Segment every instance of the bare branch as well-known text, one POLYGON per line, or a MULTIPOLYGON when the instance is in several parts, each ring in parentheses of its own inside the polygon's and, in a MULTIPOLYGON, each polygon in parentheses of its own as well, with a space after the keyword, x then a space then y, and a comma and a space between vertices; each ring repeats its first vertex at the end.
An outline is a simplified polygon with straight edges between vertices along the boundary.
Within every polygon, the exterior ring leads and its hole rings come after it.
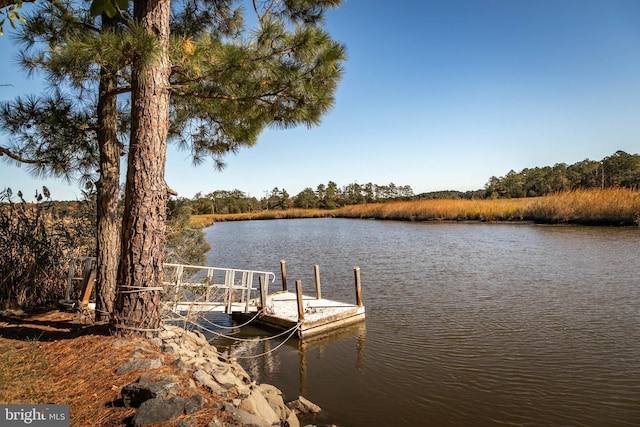
POLYGON ((40 163, 34 160, 25 158, 16 154, 12 152, 8 149, 3 147, 0 147, 0 157, 4 155, 6 155, 10 158, 16 161, 21 163, 32 164, 37 164, 40 163))

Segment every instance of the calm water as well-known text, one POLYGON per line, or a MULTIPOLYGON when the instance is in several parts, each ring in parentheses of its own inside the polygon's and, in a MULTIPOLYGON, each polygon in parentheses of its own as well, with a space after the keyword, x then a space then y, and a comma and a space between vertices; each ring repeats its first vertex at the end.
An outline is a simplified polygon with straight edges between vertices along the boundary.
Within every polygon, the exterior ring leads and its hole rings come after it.
MULTIPOLYGON (((269 355, 240 361, 258 381, 277 385, 290 401, 301 393, 327 411, 315 424, 334 422, 340 426, 640 426, 640 230, 633 228, 558 227, 515 224, 432 224, 339 219, 290 220, 219 223, 205 231, 211 247, 208 265, 274 271, 279 279, 279 259, 286 259, 289 282, 300 278, 307 293, 313 294, 313 264, 319 264, 324 297, 354 301, 353 266, 360 265, 367 323, 308 345, 292 340, 269 355)), ((215 343, 238 356, 263 353, 277 346, 281 340, 229 344, 220 340, 215 343)), ((259 331, 244 329, 245 336, 257 336, 259 331)))

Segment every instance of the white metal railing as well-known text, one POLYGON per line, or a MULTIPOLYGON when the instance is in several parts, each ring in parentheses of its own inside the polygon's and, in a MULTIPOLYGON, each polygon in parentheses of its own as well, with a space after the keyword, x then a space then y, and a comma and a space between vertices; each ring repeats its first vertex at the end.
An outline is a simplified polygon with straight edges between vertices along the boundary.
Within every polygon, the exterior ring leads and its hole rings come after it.
MULTIPOLYGON (((165 289, 163 301, 169 302, 174 311, 186 306, 202 310, 209 310, 215 307, 221 308, 227 313, 239 310, 249 313, 251 302, 259 299, 260 279, 264 282, 264 293, 268 296, 268 284, 275 282, 275 276, 273 272, 168 263, 164 263, 164 285, 165 289)), ((96 268, 95 257, 79 257, 71 259, 65 294, 65 299, 60 302, 71 302, 71 291, 80 283, 86 285, 91 272, 96 268)))
POLYGON ((264 282, 264 292, 268 295, 268 284, 275 282, 275 274, 272 272, 203 266, 165 263, 165 269, 163 285, 167 287, 173 286, 173 297, 174 309, 183 304, 212 306, 217 304, 225 306, 225 312, 229 313, 233 311, 234 304, 242 306, 245 313, 249 311, 251 300, 255 301, 260 295, 253 291, 259 291, 260 277, 264 282), (181 302, 176 298, 186 298, 181 302), (235 299, 239 292, 239 300, 235 299), (172 269, 174 274, 168 274, 172 269))

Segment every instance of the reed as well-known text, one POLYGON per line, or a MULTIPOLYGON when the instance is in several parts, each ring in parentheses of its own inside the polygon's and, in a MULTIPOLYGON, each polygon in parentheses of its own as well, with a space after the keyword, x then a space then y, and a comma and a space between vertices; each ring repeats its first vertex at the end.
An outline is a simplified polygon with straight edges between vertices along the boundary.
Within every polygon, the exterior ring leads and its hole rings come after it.
POLYGON ((212 225, 216 222, 255 220, 282 219, 303 218, 308 218, 329 217, 334 216, 333 211, 317 209, 295 209, 273 210, 255 212, 232 214, 216 214, 194 215, 191 218, 191 225, 198 227, 207 227, 212 225))
POLYGON ((610 225, 640 225, 640 192, 622 188, 610 188, 606 189, 592 189, 576 190, 554 194, 534 199, 526 214, 533 220, 538 222, 559 223, 597 224, 610 225))
POLYGON ((425 221, 437 221, 441 220, 456 221, 503 221, 524 220, 526 211, 532 199, 455 200, 447 199, 437 199, 435 200, 425 200, 356 205, 348 206, 339 209, 335 212, 335 216, 353 218, 370 218, 396 220, 425 221))

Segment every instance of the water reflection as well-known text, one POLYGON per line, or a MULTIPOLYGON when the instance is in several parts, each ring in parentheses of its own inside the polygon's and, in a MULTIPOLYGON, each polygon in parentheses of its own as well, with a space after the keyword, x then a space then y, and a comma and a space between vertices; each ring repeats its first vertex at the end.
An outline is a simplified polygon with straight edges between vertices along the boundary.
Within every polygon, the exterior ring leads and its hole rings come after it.
MULTIPOLYGON (((353 366, 357 371, 363 372, 364 364, 366 329, 366 323, 350 325, 339 330, 306 338, 303 342, 295 336, 288 334, 275 337, 263 330, 248 326, 241 328, 236 328, 233 322, 228 322, 229 329, 215 331, 227 336, 221 339, 219 335, 205 332, 206 337, 215 342, 219 351, 226 357, 238 359, 250 375, 260 383, 282 372, 284 366, 287 371, 293 372, 293 366, 298 366, 298 374, 297 389, 294 383, 290 382, 287 388, 289 392, 295 389, 295 393, 289 393, 292 399, 299 395, 307 395, 307 373, 308 359, 322 360, 328 350, 329 346, 337 346, 344 357, 356 359, 353 366)), ((219 317, 216 321, 220 325, 226 322, 219 317)), ((210 329, 211 319, 209 315, 208 323, 210 329)))
MULTIPOLYGON (((291 400, 301 393, 327 410, 335 423, 341 426, 485 426, 506 425, 557 426, 636 426, 640 417, 640 265, 637 261, 640 233, 637 228, 550 227, 504 224, 430 224, 330 219, 219 223, 206 231, 213 249, 209 254, 209 265, 277 271, 280 259, 286 259, 289 280, 303 279, 303 285, 313 286, 313 264, 321 264, 323 295, 336 300, 353 300, 353 265, 361 266, 364 303, 367 308, 366 329, 351 331, 305 346, 294 340, 265 357, 239 360, 259 381, 275 384, 291 400)), ((242 344, 218 341, 237 356, 262 353, 278 346, 277 341, 242 344)), ((245 328, 242 333, 254 339, 265 332, 245 328)))

